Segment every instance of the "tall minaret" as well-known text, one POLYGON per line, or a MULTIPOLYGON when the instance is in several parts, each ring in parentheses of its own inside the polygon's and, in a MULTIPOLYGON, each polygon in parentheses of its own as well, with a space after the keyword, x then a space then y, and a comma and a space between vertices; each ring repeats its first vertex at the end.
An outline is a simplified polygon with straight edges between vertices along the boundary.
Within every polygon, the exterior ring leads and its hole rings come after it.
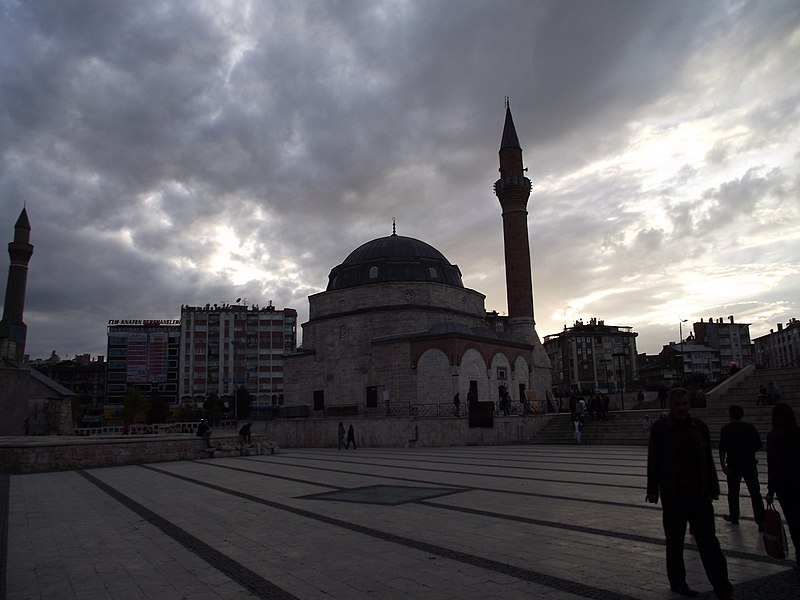
POLYGON ((28 264, 33 253, 33 246, 30 242, 30 233, 31 227, 24 207, 15 225, 14 240, 8 244, 8 249, 10 261, 2 321, 0 321, 0 356, 20 361, 24 359, 27 328, 23 320, 28 264))
POLYGON ((502 208, 508 313, 511 333, 521 341, 532 344, 540 341, 535 331, 532 278, 527 219, 527 205, 531 190, 531 181, 525 175, 522 159, 522 150, 518 140, 507 97, 505 122, 499 155, 500 169, 500 177, 493 186, 502 208))

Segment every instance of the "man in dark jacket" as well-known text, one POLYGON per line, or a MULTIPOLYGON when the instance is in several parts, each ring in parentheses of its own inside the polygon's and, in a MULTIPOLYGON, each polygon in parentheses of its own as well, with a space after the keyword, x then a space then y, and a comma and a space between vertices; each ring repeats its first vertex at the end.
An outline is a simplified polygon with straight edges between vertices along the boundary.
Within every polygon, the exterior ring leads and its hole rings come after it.
POLYGON ((684 389, 678 388, 671 391, 669 397, 669 415, 653 424, 649 439, 647 474, 647 502, 657 503, 660 495, 663 513, 662 517, 666 540, 666 568, 671 590, 685 596, 694 597, 700 594, 687 585, 683 551, 687 522, 691 527, 708 579, 719 599, 733 599, 733 588, 728 578, 727 565, 716 536, 712 501, 719 498, 719 488, 708 428, 705 424, 689 415, 689 393, 684 389))
POLYGON ((738 524, 740 515, 739 504, 740 482, 744 479, 750 496, 755 521, 759 525, 759 529, 763 531, 764 504, 760 491, 757 466, 756 452, 762 448, 762 441, 759 433, 753 425, 743 421, 744 412, 741 406, 731 405, 728 411, 731 422, 722 427, 720 434, 719 451, 721 467, 727 478, 729 514, 723 516, 724 520, 734 525, 738 524))

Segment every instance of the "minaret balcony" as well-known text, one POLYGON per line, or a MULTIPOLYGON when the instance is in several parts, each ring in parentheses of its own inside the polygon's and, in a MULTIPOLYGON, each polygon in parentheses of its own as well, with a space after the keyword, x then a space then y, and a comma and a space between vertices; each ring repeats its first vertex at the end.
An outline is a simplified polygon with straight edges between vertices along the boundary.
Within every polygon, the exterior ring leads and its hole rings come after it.
POLYGON ((494 191, 496 195, 507 189, 517 189, 522 188, 530 193, 532 185, 529 178, 522 176, 511 176, 498 179, 494 184, 494 191))

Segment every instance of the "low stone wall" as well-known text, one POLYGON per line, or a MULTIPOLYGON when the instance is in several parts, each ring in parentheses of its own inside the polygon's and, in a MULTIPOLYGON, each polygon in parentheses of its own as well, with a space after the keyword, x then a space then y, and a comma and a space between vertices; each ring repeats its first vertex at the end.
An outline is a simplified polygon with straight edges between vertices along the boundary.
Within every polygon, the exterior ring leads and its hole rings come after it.
POLYGON ((346 429, 350 424, 354 426, 356 444, 360 447, 445 447, 449 446, 531 444, 536 442, 536 435, 554 415, 545 414, 513 417, 495 417, 493 428, 470 428, 468 418, 441 418, 403 417, 320 419, 311 418, 307 419, 265 421, 265 436, 283 448, 311 448, 338 447, 337 431, 339 421, 343 422, 346 429))
MULTIPOLYGON (((337 432, 339 419, 286 419, 253 423, 252 449, 243 453, 238 448, 239 439, 235 430, 214 431, 210 442, 218 451, 209 453, 204 441, 192 434, 163 434, 98 437, 68 436, 36 436, 0 437, 0 473, 27 473, 150 463, 229 456, 276 453, 279 448, 336 448, 338 443, 337 432)), ((438 447, 480 445, 486 446, 536 443, 538 432, 555 414, 496 417, 492 428, 470 428, 468 418, 427 418, 421 417, 341 418, 345 426, 354 425, 357 447, 438 447)))
MULTIPOLYGON (((27 473, 162 462, 213 457, 214 453, 208 451, 204 440, 190 434, 173 434, 169 435, 154 435, 110 437, 38 436, 0 438, 0 473, 27 473)), ((216 433, 211 439, 211 446, 225 448, 227 452, 234 453, 239 443, 238 435, 216 433)), ((268 448, 263 435, 252 435, 252 445, 268 448)))

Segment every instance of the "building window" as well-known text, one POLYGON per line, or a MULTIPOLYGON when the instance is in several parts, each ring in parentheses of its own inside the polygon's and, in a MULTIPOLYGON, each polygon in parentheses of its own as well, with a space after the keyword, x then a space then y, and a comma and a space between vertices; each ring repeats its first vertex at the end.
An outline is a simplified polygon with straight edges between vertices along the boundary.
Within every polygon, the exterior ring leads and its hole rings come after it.
POLYGON ((500 380, 506 380, 507 376, 507 372, 505 368, 497 368, 497 379, 500 380))
POLYGON ((377 279, 378 277, 379 271, 377 266, 374 266, 370 268, 369 273, 369 278, 372 279, 377 279))

